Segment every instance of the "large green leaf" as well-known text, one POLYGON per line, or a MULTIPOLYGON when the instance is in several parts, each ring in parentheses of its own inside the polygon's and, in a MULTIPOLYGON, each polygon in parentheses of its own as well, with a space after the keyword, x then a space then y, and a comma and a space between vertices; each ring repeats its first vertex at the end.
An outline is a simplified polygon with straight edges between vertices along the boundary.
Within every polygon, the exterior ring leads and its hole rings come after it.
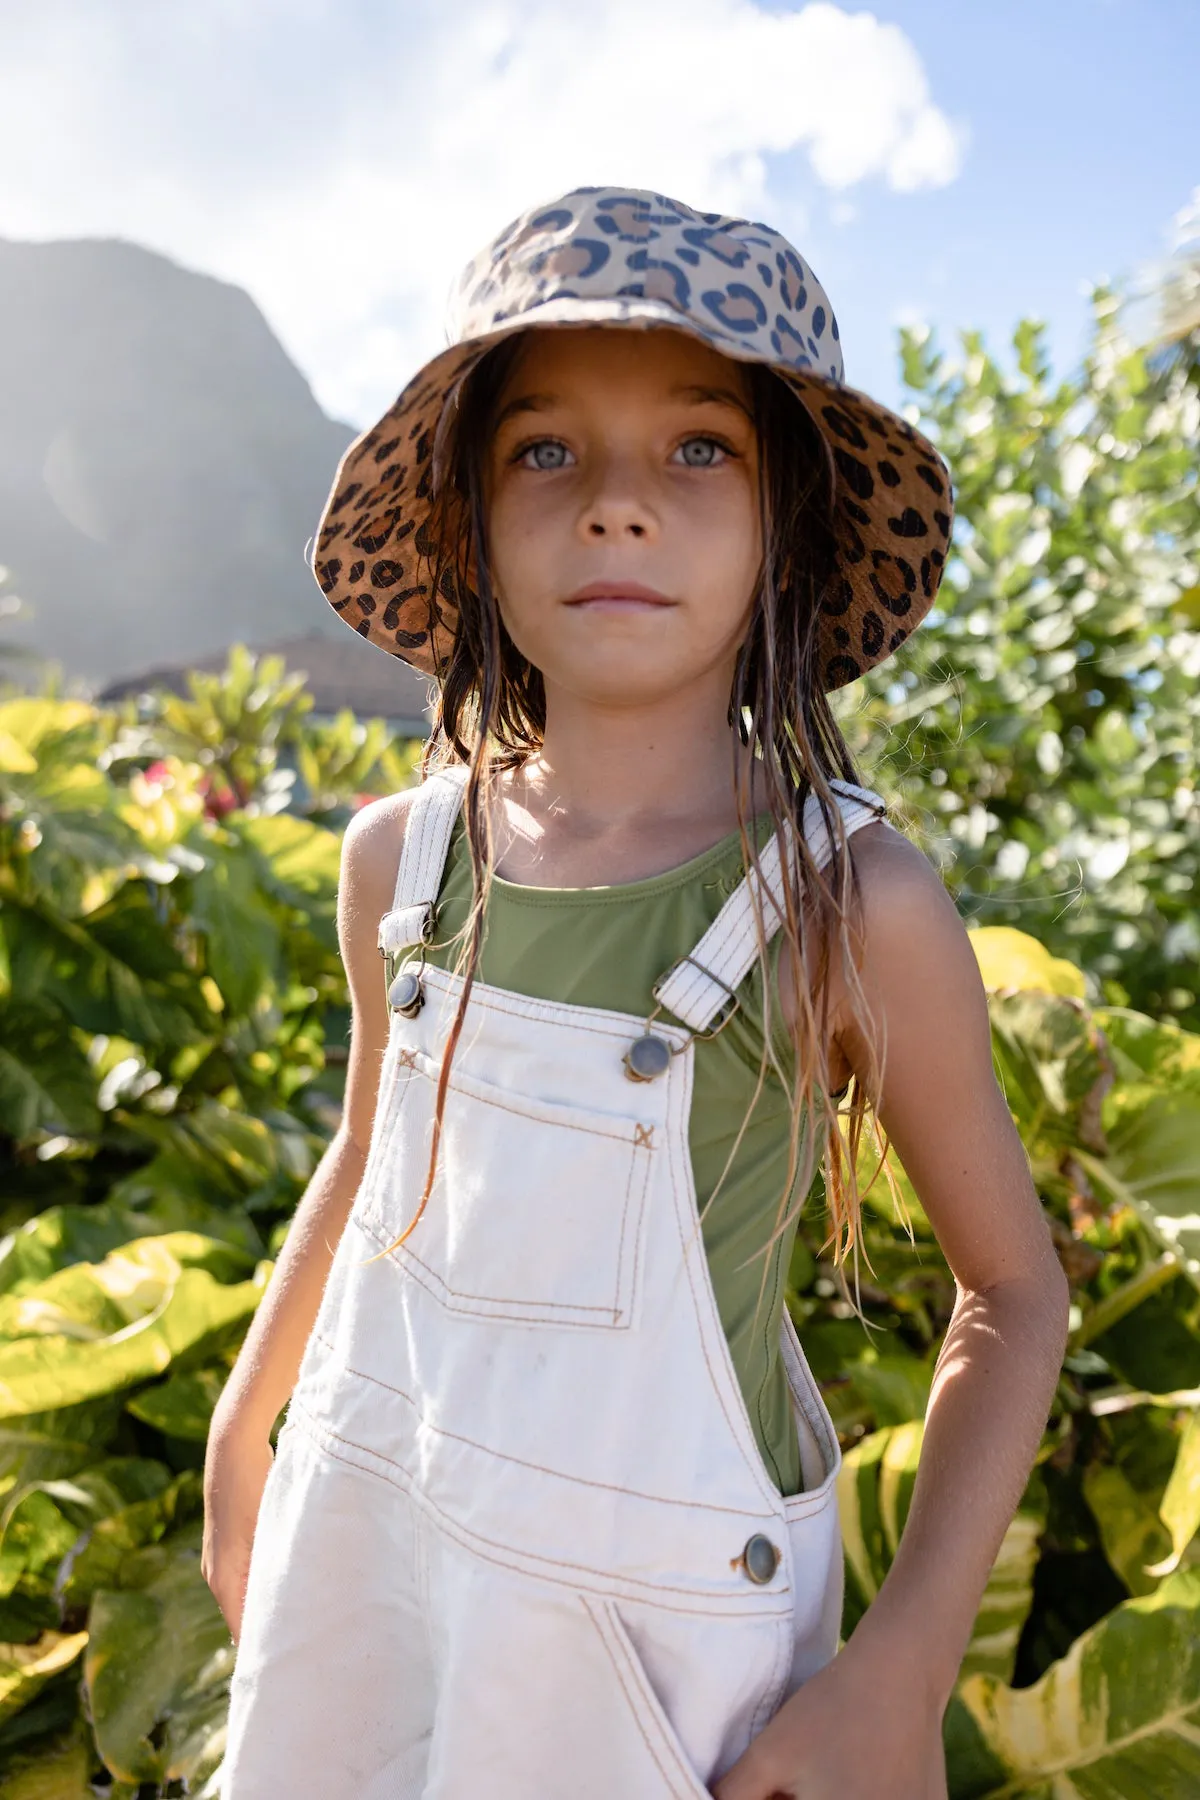
POLYGON ((19 742, 7 729, 0 725, 0 773, 15 773, 28 774, 36 772, 37 766, 36 758, 26 749, 19 742))
POLYGON ((0 1722, 26 1707, 47 1681, 67 1667, 79 1656, 88 1640, 88 1632, 62 1633, 50 1630, 29 1644, 0 1644, 0 1722))
POLYGON ((55 1572, 78 1536, 78 1530, 44 1486, 32 1486, 7 1495, 0 1516, 0 1640, 23 1643, 43 1631, 55 1629, 62 1623, 53 1589, 55 1572))
POLYGON ((214 1101, 205 1101, 191 1110, 168 1117, 140 1116, 129 1121, 129 1129, 158 1150, 153 1162, 113 1185, 109 1197, 122 1204, 135 1205, 144 1210, 161 1186, 182 1189, 189 1198, 242 1199, 272 1178, 278 1170, 278 1148, 270 1128, 262 1119, 214 1101))
MULTIPOLYGON (((110 1202, 91 1205, 61 1205, 49 1207, 0 1240, 0 1295, 25 1291, 72 1264, 98 1262, 120 1246, 147 1235, 147 1216, 134 1209, 110 1202)), ((174 1228, 183 1229, 182 1220, 174 1228)), ((257 1258, 250 1253, 249 1263, 257 1258)))
POLYGON ((96 1589, 120 1586, 123 1562, 130 1552, 158 1542, 164 1535, 203 1514, 202 1474, 188 1469, 173 1478, 163 1465, 150 1465, 161 1472, 154 1490, 144 1495, 129 1496, 129 1503, 107 1510, 75 1544, 60 1581, 63 1604, 70 1609, 87 1603, 96 1589))
POLYGON ((946 1717, 946 1735, 951 1800, 1194 1800, 1200 1789, 1200 1573, 1187 1571, 1169 1578, 1155 1594, 1124 1603, 1076 1641, 1069 1653, 1032 1687, 1015 1691, 989 1675, 973 1675, 963 1681, 946 1717))
POLYGON ((120 1423, 122 1410, 120 1395, 108 1395, 78 1404, 55 1404, 44 1410, 0 1421, 0 1478, 14 1476, 23 1481, 71 1476, 94 1460, 112 1441, 120 1423))
POLYGON ((1160 1514, 1164 1494, 1181 1449, 1181 1429, 1172 1406, 1144 1405, 1102 1420, 1091 1460, 1081 1476, 1084 1497, 1095 1518, 1106 1557, 1133 1596, 1153 1592, 1158 1579, 1150 1569, 1166 1556, 1171 1543, 1160 1514))
POLYGON ((165 1381, 139 1390, 127 1403, 126 1411, 169 1436, 202 1443, 206 1442, 213 1410, 229 1374, 226 1367, 216 1365, 188 1372, 172 1372, 165 1381))
POLYGON ((1103 1192, 1134 1208, 1156 1241, 1176 1254, 1185 1273, 1200 1287, 1200 1090, 1187 1087, 1174 1092, 1112 1096, 1113 1120, 1108 1130, 1108 1155, 1102 1158, 1079 1152, 1079 1161, 1103 1192))
POLYGON ((172 939, 169 924, 160 917, 143 882, 123 882, 111 899, 80 920, 64 917, 51 901, 12 910, 12 977, 15 996, 29 1004, 52 1008, 83 1031, 127 1038, 132 1044, 181 1046, 198 1041, 210 1016, 195 979, 172 939))
POLYGON ((311 822, 286 813, 239 816, 234 827, 237 835, 259 855, 261 877, 278 899, 311 915, 330 914, 335 903, 340 863, 340 840, 337 834, 311 822))
POLYGON ((1082 1135, 1089 1137, 1089 1115, 1109 1078, 1102 1043, 1086 1007, 1076 999, 1029 990, 991 995, 989 1005, 995 1067, 1009 1107, 1019 1126, 1027 1152, 1036 1165, 1042 1158, 1055 1167, 1063 1150, 1074 1147, 1082 1135))
POLYGON ((1155 1573, 1168 1573, 1177 1568, 1200 1528, 1200 1414, 1193 1413, 1183 1434, 1174 1467, 1165 1489, 1160 1507, 1160 1514, 1171 1539, 1171 1554, 1156 1568, 1155 1573))
POLYGON ((0 1013, 0 1131, 20 1142, 32 1138, 40 1131, 86 1137, 100 1130, 101 1116, 96 1104, 96 1082, 80 1049, 67 1033, 64 1020, 55 1025, 44 1019, 23 1017, 16 1007, 0 1013))
POLYGON ((1084 1496, 1094 1516, 1107 1559, 1133 1596, 1152 1593, 1158 1583, 1149 1568, 1161 1559, 1169 1543, 1160 1515, 1143 1492, 1139 1491, 1123 1468, 1114 1464, 1097 1463, 1085 1469, 1082 1480, 1084 1496))
MULTIPOLYGON (((923 1424, 915 1421, 876 1432, 845 1453, 838 1489, 847 1574, 844 1628, 849 1633, 877 1594, 895 1554, 911 1500, 923 1436, 923 1424)), ((1033 1575, 1045 1513, 1044 1498, 1036 1475, 1005 1535, 979 1608, 963 1669, 1011 1677, 1019 1636, 1031 1605, 1033 1575)))
POLYGON ((37 760, 36 753, 43 750, 65 735, 93 723, 98 718, 95 710, 87 701, 30 695, 0 703, 0 727, 37 760))
POLYGON ((239 1015, 248 1012, 279 970, 281 942, 276 922, 264 904, 256 882, 254 858, 238 850, 209 846, 207 865, 192 878, 192 915, 207 939, 208 969, 230 1008, 239 1015))
POLYGON ((139 1458, 109 1458, 69 1478, 15 1481, 0 1501, 0 1639, 22 1642, 63 1623, 61 1571, 72 1563, 84 1536, 110 1514, 126 1512, 131 1506, 142 1505, 171 1483, 171 1472, 162 1464, 139 1458))
POLYGON ((968 928, 968 935, 978 963, 985 988, 988 992, 1027 990, 1086 998, 1086 981, 1082 971, 1071 962, 1052 956, 1036 938, 1011 926, 968 928))
POLYGON ((0 1350, 4 1340, 59 1334, 90 1341, 142 1320, 160 1306, 182 1270, 203 1270, 226 1282, 248 1274, 246 1260, 231 1246, 191 1231, 136 1238, 111 1250, 99 1263, 72 1263, 30 1287, 21 1287, 0 1297, 0 1350))
POLYGON ((198 1520, 156 1545, 127 1554, 120 1567, 120 1588, 97 1589, 92 1601, 83 1675, 100 1755, 113 1774, 123 1781, 203 1780, 220 1762, 234 1650, 228 1628, 199 1568, 202 1523, 198 1520))
POLYGON ((82 1723, 77 1723, 70 1731, 49 1745, 40 1746, 37 1751, 11 1755, 4 1765, 4 1800, 95 1800, 96 1790, 89 1780, 90 1760, 88 1738, 82 1723))
POLYGON ((116 1392, 163 1374, 177 1357, 204 1363, 236 1337, 257 1306, 271 1266, 262 1262, 251 1279, 231 1284, 216 1278, 205 1264, 224 1270, 237 1254, 228 1246, 184 1232, 136 1241, 111 1253, 102 1263, 66 1268, 28 1293, 0 1298, 0 1328, 9 1331, 9 1341, 0 1343, 0 1420, 7 1421, 116 1392))

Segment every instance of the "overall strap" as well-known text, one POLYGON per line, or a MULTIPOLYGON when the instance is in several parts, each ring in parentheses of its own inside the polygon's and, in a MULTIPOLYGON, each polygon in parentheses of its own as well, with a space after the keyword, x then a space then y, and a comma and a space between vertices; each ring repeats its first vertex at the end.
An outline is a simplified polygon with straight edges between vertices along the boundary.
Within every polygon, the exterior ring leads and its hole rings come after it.
POLYGON ((416 792, 407 812, 403 845, 391 909, 379 921, 379 949, 388 955, 427 941, 432 930, 433 914, 456 817, 461 807, 468 771, 464 765, 452 765, 431 774, 416 792))
MULTIPOLYGON (((655 999, 693 1031, 705 1031, 730 1000, 759 954, 756 914, 761 910, 763 930, 768 941, 780 925, 782 914, 781 859, 778 838, 773 835, 761 858, 761 876, 750 870, 695 948, 654 985, 655 999)), ((877 792, 835 779, 831 784, 847 835, 886 814, 886 803, 877 792)), ((804 838, 819 869, 834 851, 816 794, 809 793, 804 808, 804 838)))

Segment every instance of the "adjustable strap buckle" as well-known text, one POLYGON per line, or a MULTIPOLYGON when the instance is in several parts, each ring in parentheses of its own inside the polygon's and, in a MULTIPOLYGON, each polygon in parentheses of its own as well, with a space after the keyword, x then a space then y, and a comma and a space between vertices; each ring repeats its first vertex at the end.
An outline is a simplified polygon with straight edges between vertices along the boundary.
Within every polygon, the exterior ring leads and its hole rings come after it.
POLYGON ((689 1040, 707 1041, 717 1036, 740 1009, 741 1003, 736 991, 726 982, 698 960, 694 954, 688 953, 678 959, 653 985, 652 994, 657 1003, 647 1022, 647 1026, 665 1010, 671 1010, 662 998, 661 990, 684 965, 690 965, 723 991, 725 998, 717 1012, 705 1028, 698 1030, 689 1029, 689 1040))
POLYGON ((389 989, 395 976, 397 959, 413 948, 418 949, 420 962, 424 964, 426 948, 434 942, 437 925, 437 911, 434 902, 427 902, 420 906, 385 914, 380 922, 378 941, 379 952, 385 963, 385 986, 389 989))

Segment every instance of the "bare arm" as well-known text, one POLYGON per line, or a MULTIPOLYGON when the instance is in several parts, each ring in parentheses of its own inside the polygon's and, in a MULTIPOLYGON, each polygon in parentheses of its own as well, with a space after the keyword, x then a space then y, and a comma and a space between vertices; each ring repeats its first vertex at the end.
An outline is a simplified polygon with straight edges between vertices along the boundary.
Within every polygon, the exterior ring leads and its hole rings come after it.
MULTIPOLYGON (((921 854, 897 833, 875 831, 859 856, 866 911, 864 985, 870 1006, 887 1018, 888 1046, 879 1116, 911 1180, 956 1279, 956 1304, 936 1370, 911 1508, 896 1558, 862 1629, 904 1635, 941 1707, 950 1695, 995 1555, 1027 1482, 1055 1389, 1067 1333, 1068 1295, 1020 1138, 994 1074, 986 998, 971 942, 940 879, 921 854)), ((866 1079, 865 1045, 847 1013, 834 1032, 851 1066, 866 1079)))
MULTIPOLYGON (((1067 1293, 1021 1142, 994 1075, 986 997, 970 941, 938 874, 914 846, 885 825, 864 827, 854 841, 865 911, 860 976, 870 1015, 886 1025, 886 1057, 878 1111, 956 1277, 956 1304, 933 1384, 912 1504, 896 1557, 881 1590, 841 1655, 789 1700, 716 1790, 721 1800, 762 1800, 779 1793, 810 1800, 945 1800, 940 1726, 994 1558, 1028 1479, 1056 1384, 1067 1331, 1067 1293)), ((831 1066, 847 1065, 868 1085, 867 1045, 834 973, 831 1066)))
POLYGON ((339 941, 351 997, 351 1033, 343 1118, 301 1198, 268 1285, 221 1398, 214 1430, 229 1422, 267 1432, 292 1392, 302 1356, 315 1319, 332 1259, 362 1177, 372 1127, 388 1024, 382 965, 377 946, 378 920, 391 904, 405 795, 363 809, 350 823, 343 839, 338 898, 339 941))
POLYGON ((206 1450, 204 1575, 222 1607, 234 1637, 238 1635, 254 1527, 271 1458, 270 1430, 292 1392, 319 1307, 331 1264, 365 1168, 389 1026, 382 965, 377 946, 378 920, 390 906, 409 796, 399 795, 364 808, 351 822, 343 839, 338 898, 339 941, 351 997, 351 1038, 342 1121, 304 1192, 270 1279, 214 1413, 206 1450))

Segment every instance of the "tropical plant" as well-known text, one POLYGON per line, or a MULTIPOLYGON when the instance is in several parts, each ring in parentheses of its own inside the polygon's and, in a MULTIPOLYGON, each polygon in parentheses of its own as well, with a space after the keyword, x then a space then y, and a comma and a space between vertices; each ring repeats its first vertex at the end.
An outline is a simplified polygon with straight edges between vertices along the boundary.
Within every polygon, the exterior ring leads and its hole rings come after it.
MULTIPOLYGON (((995 1064, 1072 1290, 1071 1339, 1038 1465, 997 1560, 945 1728, 953 1800, 1135 1794, 1182 1800, 1200 1791, 1200 1046, 1195 903, 1200 558, 1195 477, 1200 418, 1194 349, 1159 362, 1126 344, 1102 292, 1093 351, 1078 379, 1052 383, 1038 329, 1022 325, 1010 374, 969 334, 956 371, 916 332, 903 340, 915 408, 946 447, 960 490, 957 547, 939 608, 903 657, 836 702, 851 741, 943 871, 970 926, 988 997, 995 1064)), ((361 799, 411 780, 418 748, 348 716, 314 726, 304 691, 280 665, 236 651, 224 676, 111 710, 47 694, 0 703, 0 1358, 0 1784, 7 1800, 214 1795, 233 1647, 199 1571, 200 1479, 208 1421, 304 1185, 338 1112, 347 1020, 333 921, 339 831, 361 799)), ((825 1249, 819 1181, 795 1245, 787 1298, 842 1441, 848 1634, 884 1578, 906 1517, 932 1374, 954 1300, 953 1280, 901 1166, 876 1181, 864 1146, 865 1230, 858 1294, 847 1292, 825 1249)))
MULTIPOLYGON (((1200 1786, 1200 1661, 1179 1651, 1200 1632, 1200 1284, 1200 1037, 1126 1009, 1087 1006, 1080 972, 1009 927, 971 933, 989 997, 995 1064, 1072 1289, 1071 1335, 1055 1405, 1037 1468, 995 1566, 946 1727, 953 1800, 982 1796, 1145 1793, 1180 1800, 1200 1786)), ((847 1629, 852 1629, 886 1573, 908 1510, 933 1364, 953 1299, 952 1280, 904 1172, 895 1165, 899 1204, 877 1180, 868 1203, 865 1255, 870 1270, 858 1293, 875 1342, 864 1341, 807 1235, 799 1247, 790 1301, 810 1356, 821 1366, 846 1452, 840 1493, 847 1558, 847 1629)))
POLYGON ((312 699, 302 674, 288 670, 281 655, 252 653, 234 644, 222 674, 189 673, 186 696, 164 689, 152 690, 119 708, 120 728, 109 755, 113 763, 153 769, 173 760, 196 768, 195 782, 210 815, 219 818, 235 810, 257 815, 286 810, 338 829, 355 807, 371 797, 395 791, 412 780, 420 742, 395 738, 382 720, 361 721, 348 708, 329 721, 311 720, 312 699))
POLYGON ((1092 346, 1077 376, 1053 379, 1042 328, 1027 320, 1014 333, 1015 368, 1005 369, 975 333, 963 333, 957 364, 921 329, 901 334, 910 413, 940 445, 954 473, 957 508, 954 548, 935 610, 895 661, 873 671, 837 702, 844 729, 893 797, 907 807, 910 826, 941 869, 966 918, 976 923, 1017 925, 1088 971, 1097 997, 1200 1029, 1200 926, 1195 903, 1200 851, 1200 328, 1166 361, 1122 336, 1118 295, 1097 289, 1092 346))
POLYGON ((234 656, 225 690, 152 712, 25 695, 0 707, 0 1166, 0 1595, 0 1766, 4 1793, 91 1794, 93 1775, 112 1779, 109 1794, 174 1792, 217 1764, 232 1646, 199 1570, 200 1476, 209 1418, 298 1197, 337 1117, 346 1011, 334 922, 338 836, 311 818, 273 809, 280 741, 269 715, 291 720, 292 744, 323 770, 325 809, 347 818, 365 779, 412 768, 411 748, 391 745, 381 724, 304 731, 301 699, 267 668, 254 688, 246 658, 234 656), (236 808, 214 805, 213 771, 239 784, 236 808))

